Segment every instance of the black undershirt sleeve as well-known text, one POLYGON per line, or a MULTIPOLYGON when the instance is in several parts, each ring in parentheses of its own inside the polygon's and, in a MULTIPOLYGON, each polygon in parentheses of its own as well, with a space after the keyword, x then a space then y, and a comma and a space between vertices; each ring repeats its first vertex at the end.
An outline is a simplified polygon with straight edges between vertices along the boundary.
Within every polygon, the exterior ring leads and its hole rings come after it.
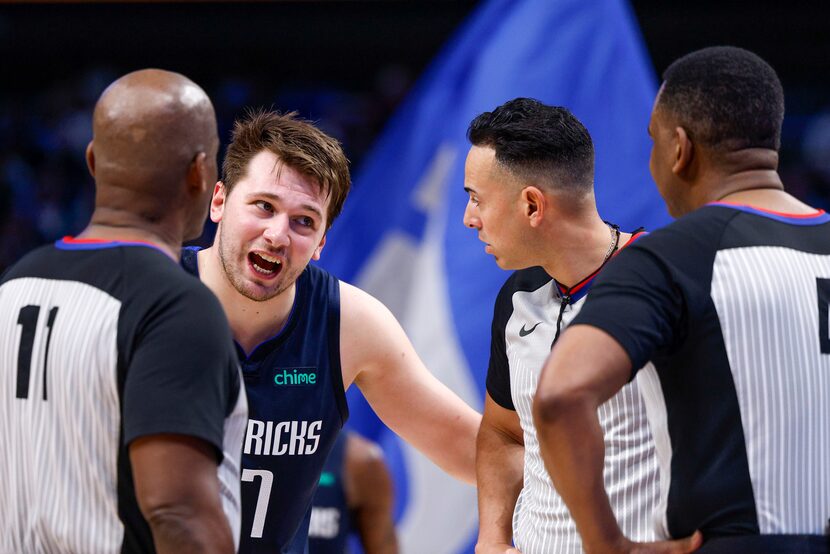
POLYGON ((208 291, 194 287, 180 293, 174 298, 166 298, 148 312, 142 324, 126 374, 123 402, 124 440, 126 444, 141 436, 166 433, 181 434, 200 438, 214 446, 221 460, 224 426, 229 400, 233 398, 234 375, 237 363, 227 322, 218 301, 208 291))
POLYGON ((505 333, 506 326, 513 309, 511 288, 506 285, 500 291, 495 303, 492 324, 490 356, 486 380, 486 389, 491 398, 503 408, 515 411, 511 393, 509 365, 506 354, 505 333))

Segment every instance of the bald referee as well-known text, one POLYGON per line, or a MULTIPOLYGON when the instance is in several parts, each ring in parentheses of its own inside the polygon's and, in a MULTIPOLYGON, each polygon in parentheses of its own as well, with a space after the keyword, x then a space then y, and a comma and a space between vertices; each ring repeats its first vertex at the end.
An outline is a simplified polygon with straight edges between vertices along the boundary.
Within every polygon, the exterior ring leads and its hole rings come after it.
POLYGON ((126 75, 107 87, 95 107, 92 138, 86 158, 96 184, 96 205, 90 223, 77 238, 68 237, 30 253, 8 271, 0 281, 0 552, 99 553, 233 553, 239 536, 239 464, 247 407, 227 321, 214 295, 177 265, 182 240, 199 236, 216 176, 217 128, 213 107, 202 89, 180 74, 146 69, 126 75))
POLYGON ((648 128, 654 143, 650 165, 655 182, 677 221, 637 242, 614 260, 599 278, 585 307, 554 349, 541 378, 534 409, 546 467, 572 513, 589 552, 628 552, 640 547, 623 537, 602 487, 602 438, 596 419, 596 407, 626 383, 645 360, 652 360, 656 369, 641 373, 640 379, 661 463, 661 502, 656 517, 662 537, 693 538, 636 551, 687 551, 705 539, 700 552, 827 552, 830 505, 830 216, 787 195, 776 169, 785 101, 776 72, 756 55, 738 48, 718 47, 697 51, 674 62, 665 73, 648 128))

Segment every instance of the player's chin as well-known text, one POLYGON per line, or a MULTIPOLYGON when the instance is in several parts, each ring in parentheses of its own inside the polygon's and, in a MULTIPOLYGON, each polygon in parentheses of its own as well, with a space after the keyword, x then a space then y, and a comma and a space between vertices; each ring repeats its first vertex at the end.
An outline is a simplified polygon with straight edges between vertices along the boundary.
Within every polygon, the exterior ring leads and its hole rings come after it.
POLYGON ((260 302, 266 301, 278 295, 280 290, 279 284, 270 283, 266 285, 259 282, 250 282, 245 288, 244 295, 248 298, 255 301, 260 302))

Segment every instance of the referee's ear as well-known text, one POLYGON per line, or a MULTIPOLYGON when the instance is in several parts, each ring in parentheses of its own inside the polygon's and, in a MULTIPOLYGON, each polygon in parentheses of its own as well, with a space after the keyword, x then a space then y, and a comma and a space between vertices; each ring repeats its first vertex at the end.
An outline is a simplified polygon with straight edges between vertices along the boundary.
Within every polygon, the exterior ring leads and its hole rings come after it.
POLYGON ((86 149, 85 156, 87 166, 91 176, 95 179, 95 156, 93 146, 93 141, 90 141, 86 149))
POLYGON ((528 221, 531 227, 539 227, 543 221, 546 208, 546 198, 542 191, 537 187, 532 185, 524 188, 521 193, 522 202, 524 210, 524 214, 528 221))
POLYGON ((684 127, 679 126, 675 128, 675 159, 672 168, 672 172, 676 175, 680 175, 690 166, 695 153, 694 150, 694 145, 684 127))

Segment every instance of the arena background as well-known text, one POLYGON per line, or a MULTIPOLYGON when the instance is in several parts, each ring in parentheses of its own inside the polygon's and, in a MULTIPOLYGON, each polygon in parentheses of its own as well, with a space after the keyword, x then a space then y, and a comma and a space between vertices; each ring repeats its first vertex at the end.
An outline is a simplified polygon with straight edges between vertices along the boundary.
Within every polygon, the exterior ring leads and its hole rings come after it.
MULTIPOLYGON (((830 3, 633 0, 490 0, 482 1, 360 2, 0 3, 0 272, 32 247, 81 230, 90 215, 94 191, 82 155, 90 136, 91 108, 105 85, 126 71, 151 66, 180 71, 204 86, 215 102, 224 141, 233 121, 249 105, 298 111, 341 140, 352 163, 355 188, 324 249, 321 265, 376 294, 396 313, 429 367, 473 405, 480 409, 489 347, 489 322, 494 296, 506 277, 485 254, 474 233, 462 226, 464 131, 472 116, 520 94, 569 107, 588 125, 597 145, 597 188, 601 213, 625 227, 657 227, 669 221, 646 170, 650 143, 645 130, 660 71, 677 56, 705 45, 732 44, 749 48, 768 60, 782 76, 787 102, 780 172, 790 191, 817 207, 830 207, 830 3)), ((474 489, 451 480, 385 430, 354 390, 350 393, 351 425, 381 443, 396 475, 398 524, 404 552, 472 552, 476 524, 474 489)), ((210 242, 211 226, 200 241, 210 242)))

